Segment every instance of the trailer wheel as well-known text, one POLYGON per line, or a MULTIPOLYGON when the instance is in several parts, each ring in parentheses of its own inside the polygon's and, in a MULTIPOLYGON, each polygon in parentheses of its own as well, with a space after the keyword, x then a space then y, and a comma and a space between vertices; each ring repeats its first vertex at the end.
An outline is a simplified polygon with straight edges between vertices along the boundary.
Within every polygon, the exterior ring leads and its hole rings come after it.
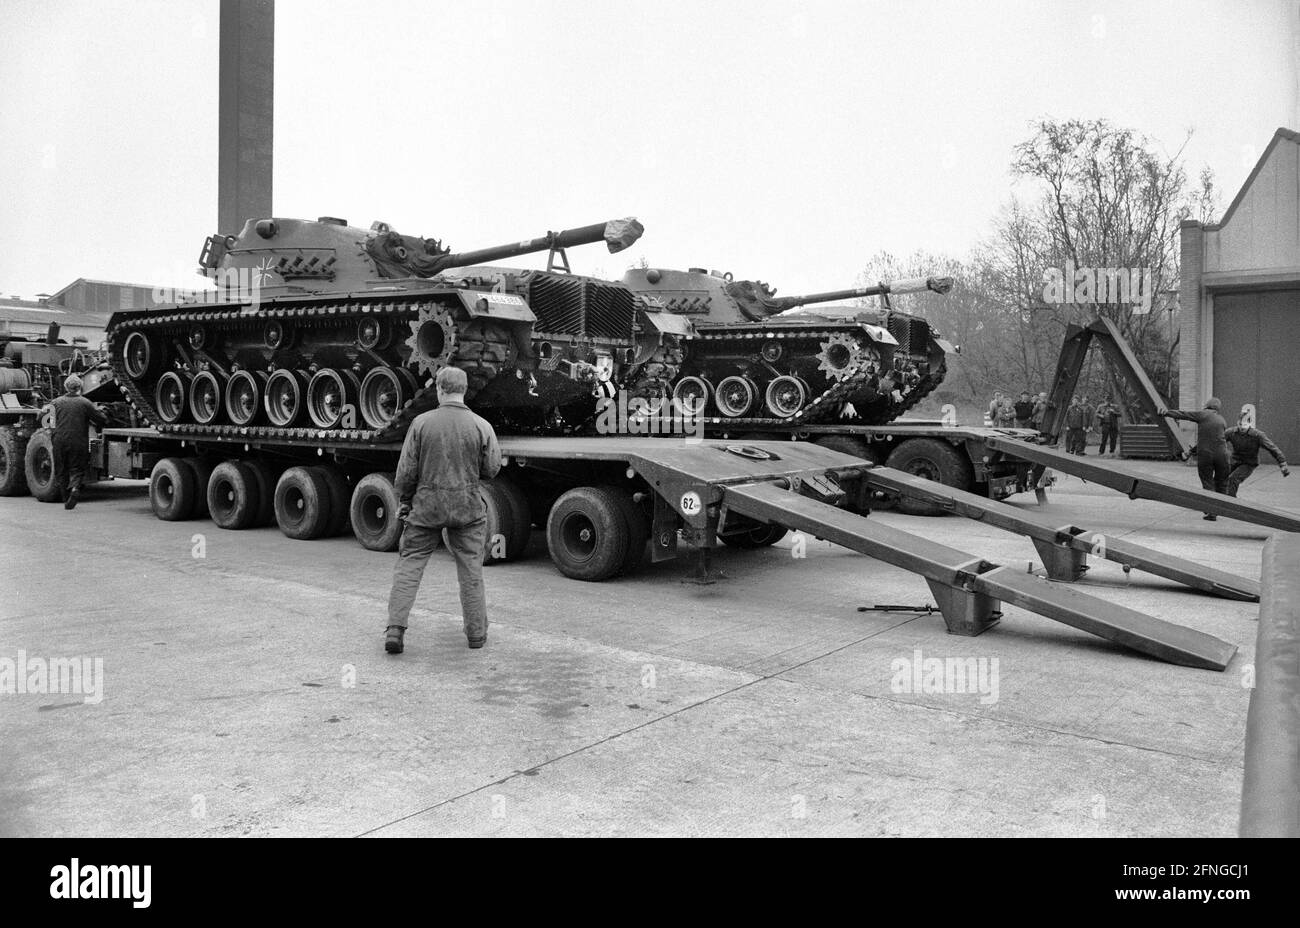
POLYGON ((547 523, 547 541, 552 560, 564 576, 585 581, 602 581, 615 575, 623 567, 627 554, 629 531, 622 511, 617 501, 609 491, 593 487, 578 487, 561 495, 551 510, 547 523))
POLYGON ((339 469, 329 465, 317 465, 313 468, 320 473, 326 484, 329 495, 329 508, 330 516, 325 535, 336 536, 350 532, 350 503, 352 491, 345 474, 339 469))
POLYGON ((528 502, 522 491, 512 482, 507 479, 498 477, 485 481, 481 484, 482 495, 487 508, 487 526, 484 564, 488 565, 515 560, 521 556, 526 549, 531 533, 531 517, 528 502), (502 550, 501 556, 494 556, 494 551, 502 550))
POLYGON ((207 489, 214 469, 214 465, 200 457, 188 457, 180 459, 194 473, 196 484, 196 494, 192 512, 190 518, 203 519, 210 517, 207 501, 207 489))
POLYGON ((252 524, 257 527, 268 526, 275 523, 274 497, 276 485, 277 475, 270 463, 260 459, 247 459, 242 462, 250 468, 256 480, 258 493, 258 508, 256 518, 252 524))
MULTIPOLYGON (((974 478, 969 461, 947 441, 930 438, 911 438, 902 443, 891 453, 886 462, 888 467, 941 483, 959 490, 970 490, 974 478)), ((899 510, 910 515, 944 515, 942 507, 900 495, 896 504, 899 510)))
POLYGON ((744 531, 717 536, 720 540, 728 546, 740 549, 754 549, 773 545, 782 540, 788 533, 788 528, 775 524, 766 524, 744 531))
POLYGON ((349 509, 353 532, 359 543, 368 550, 384 552, 397 551, 403 529, 399 516, 400 502, 394 483, 394 474, 375 471, 358 480, 352 494, 349 509))
POLYGON ((151 472, 149 492, 150 503, 156 518, 165 521, 184 521, 193 518, 198 498, 200 494, 195 471, 185 458, 168 457, 158 461, 151 472))
POLYGON ((226 461, 217 465, 210 478, 206 490, 207 505, 213 521, 220 528, 231 530, 241 530, 254 526, 261 504, 258 479, 250 466, 238 461, 226 461))
POLYGON ((630 493, 620 488, 607 486, 601 488, 610 494, 620 509, 628 530, 628 542, 627 553, 619 570, 619 575, 632 575, 645 563, 646 548, 650 535, 650 522, 642 509, 632 497, 630 493))
POLYGON ((0 427, 0 496, 19 496, 27 494, 26 465, 25 456, 26 444, 11 427, 0 427))
POLYGON ((57 502, 60 496, 55 475, 52 434, 50 429, 40 429, 29 439, 24 456, 24 472, 26 483, 33 497, 42 502, 57 502))
POLYGON ((277 482, 274 498, 274 505, 277 522, 283 534, 297 540, 308 540, 322 537, 330 526, 330 490, 325 478, 316 468, 297 466, 287 469, 277 482))

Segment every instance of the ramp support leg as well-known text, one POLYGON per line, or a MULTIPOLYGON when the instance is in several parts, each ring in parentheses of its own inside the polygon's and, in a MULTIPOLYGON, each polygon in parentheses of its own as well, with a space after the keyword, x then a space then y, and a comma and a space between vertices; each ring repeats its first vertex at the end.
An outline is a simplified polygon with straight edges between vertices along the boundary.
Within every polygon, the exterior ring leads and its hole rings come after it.
POLYGON ((1085 551, 1036 538, 1032 538, 1033 543, 1046 568, 1048 576, 1051 580, 1070 582, 1078 581, 1087 570, 1087 555, 1085 551))
POLYGON ((999 600, 988 595, 927 579, 927 583, 944 618, 949 634, 971 637, 977 636, 995 625, 1001 617, 999 600))

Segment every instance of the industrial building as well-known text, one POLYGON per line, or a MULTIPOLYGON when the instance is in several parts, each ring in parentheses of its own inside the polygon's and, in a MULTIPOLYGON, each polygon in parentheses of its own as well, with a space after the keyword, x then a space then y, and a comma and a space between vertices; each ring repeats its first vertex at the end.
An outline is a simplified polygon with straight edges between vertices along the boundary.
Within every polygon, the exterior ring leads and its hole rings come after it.
POLYGON ((27 300, 16 296, 0 297, 0 338, 45 339, 51 323, 59 324, 59 340, 96 349, 103 342, 106 326, 112 313, 124 310, 149 309, 161 304, 154 296, 155 288, 147 285, 79 278, 53 294, 38 294, 35 300, 27 300))
POLYGON ((1211 395, 1222 398, 1226 417, 1231 421, 1244 403, 1256 405, 1259 427, 1277 442, 1289 459, 1300 459, 1300 418, 1295 407, 1300 396, 1300 250, 1300 133, 1279 128, 1239 192, 1218 223, 1184 222, 1181 231, 1182 276, 1180 294, 1180 407, 1199 408, 1211 395))

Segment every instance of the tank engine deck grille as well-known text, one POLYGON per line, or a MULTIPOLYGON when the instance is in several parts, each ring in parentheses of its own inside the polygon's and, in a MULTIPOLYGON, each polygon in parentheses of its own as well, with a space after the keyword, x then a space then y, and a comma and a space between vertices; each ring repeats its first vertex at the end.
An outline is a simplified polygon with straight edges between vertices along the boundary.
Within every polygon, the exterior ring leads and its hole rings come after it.
POLYGON ((632 338, 635 313, 635 296, 622 286, 613 286, 587 278, 537 272, 524 283, 528 304, 538 318, 537 329, 548 332, 616 339, 632 338))

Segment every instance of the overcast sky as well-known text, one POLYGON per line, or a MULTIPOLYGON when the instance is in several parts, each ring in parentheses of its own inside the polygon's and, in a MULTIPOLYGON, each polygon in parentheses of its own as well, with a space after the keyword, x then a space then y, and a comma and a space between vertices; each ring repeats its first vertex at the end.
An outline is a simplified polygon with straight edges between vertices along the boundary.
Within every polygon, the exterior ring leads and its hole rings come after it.
MULTIPOLYGON (((638 215, 648 230, 636 250, 612 257, 594 246, 570 254, 575 270, 616 276, 643 256, 655 267, 703 265, 769 281, 786 294, 852 285, 867 258, 879 250, 966 253, 1011 193, 1010 153, 1035 117, 1104 117, 1152 136, 1172 152, 1194 130, 1186 155, 1192 175, 1204 164, 1215 170, 1226 207, 1278 125, 1299 128, 1297 0, 1206 2, 709 2, 303 2, 277 0, 274 212, 287 217, 341 216, 362 227, 382 218, 404 233, 440 237, 459 251, 626 215, 638 215)), ((218 1, 102 2, 2 0, 0 15, 0 293, 30 297, 83 277, 188 286, 204 236, 216 231, 218 1)))

